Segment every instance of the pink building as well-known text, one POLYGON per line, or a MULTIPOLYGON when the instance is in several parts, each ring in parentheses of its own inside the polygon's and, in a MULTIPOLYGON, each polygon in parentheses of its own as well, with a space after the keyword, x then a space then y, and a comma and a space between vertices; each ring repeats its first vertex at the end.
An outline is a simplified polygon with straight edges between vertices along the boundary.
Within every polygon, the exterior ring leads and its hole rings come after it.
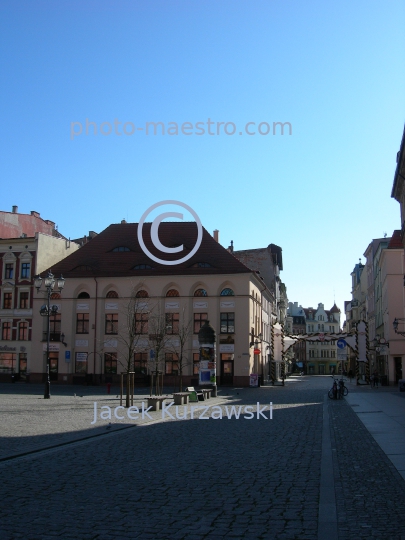
MULTIPOLYGON (((402 379, 405 372, 405 337, 398 333, 394 332, 393 324, 394 318, 405 319, 405 294, 404 281, 405 271, 404 250, 401 239, 401 230, 395 230, 387 248, 382 250, 380 261, 382 294, 382 312, 384 328, 384 337, 390 345, 388 346, 383 345, 379 347, 379 358, 385 362, 386 371, 390 383, 397 383, 399 379, 402 379)), ((402 323, 397 330, 405 331, 405 327, 402 323)))
POLYGON ((37 232, 53 236, 62 237, 55 228, 55 222, 48 220, 41 219, 39 212, 33 211, 29 214, 18 214, 18 206, 13 206, 11 212, 4 211, 0 211, 0 239, 27 237, 34 237, 37 232))

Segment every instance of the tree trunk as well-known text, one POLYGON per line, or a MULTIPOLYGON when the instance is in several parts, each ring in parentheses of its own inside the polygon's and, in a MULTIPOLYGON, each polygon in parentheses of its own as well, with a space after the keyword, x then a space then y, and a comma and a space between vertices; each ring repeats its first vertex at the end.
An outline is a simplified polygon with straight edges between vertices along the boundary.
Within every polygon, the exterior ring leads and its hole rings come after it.
POLYGON ((125 407, 128 408, 130 407, 130 375, 128 371, 126 374, 127 381, 126 379, 126 402, 125 407))

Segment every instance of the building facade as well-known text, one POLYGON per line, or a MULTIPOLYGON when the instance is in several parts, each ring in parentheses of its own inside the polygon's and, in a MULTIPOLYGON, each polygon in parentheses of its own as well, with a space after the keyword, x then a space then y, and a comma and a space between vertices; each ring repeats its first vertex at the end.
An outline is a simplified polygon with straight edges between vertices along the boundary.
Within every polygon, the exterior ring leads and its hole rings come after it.
POLYGON ((0 325, 1 329, 0 352, 0 380, 9 381, 11 374, 16 374, 17 378, 26 379, 28 367, 32 361, 33 319, 40 316, 39 311, 35 312, 34 305, 34 290, 33 283, 35 275, 43 271, 78 249, 78 245, 65 239, 37 232, 34 237, 0 239, 0 325))
MULTIPOLYGON (((121 223, 107 228, 74 253, 52 268, 55 275, 63 274, 66 280, 62 294, 55 293, 53 300, 59 309, 58 329, 64 333, 64 344, 59 340, 56 326, 50 354, 51 379, 64 383, 76 383, 90 378, 94 382, 118 382, 120 375, 129 366, 135 373, 137 381, 142 385, 158 363, 165 376, 165 384, 174 385, 181 369, 179 365, 181 334, 189 328, 183 350, 182 376, 184 384, 197 384, 199 357, 198 333, 204 321, 209 320, 217 334, 217 378, 219 384, 249 386, 250 374, 257 373, 266 379, 268 368, 266 342, 270 342, 270 328, 274 306, 274 296, 259 275, 243 264, 225 249, 204 229, 200 249, 188 261, 172 265, 166 265, 152 261, 141 249, 137 236, 137 224, 121 223), (158 349, 156 344, 159 331, 163 336, 163 346, 158 349), (252 338, 260 342, 259 354, 251 345, 252 338), (135 345, 128 358, 128 341, 135 345), (155 328, 163 322, 158 333, 155 328)), ((195 244, 196 227, 194 223, 163 223, 159 227, 159 236, 162 243, 167 246, 183 244, 186 250, 195 244)), ((46 343, 43 339, 45 320, 35 316, 32 330, 35 341, 33 358, 29 366, 31 381, 42 381, 46 370, 46 343)), ((34 312, 38 311, 42 299, 36 298, 34 302, 34 312)), ((151 223, 143 225, 149 239, 151 223)), ((152 253, 155 247, 145 239, 148 248, 152 253)))

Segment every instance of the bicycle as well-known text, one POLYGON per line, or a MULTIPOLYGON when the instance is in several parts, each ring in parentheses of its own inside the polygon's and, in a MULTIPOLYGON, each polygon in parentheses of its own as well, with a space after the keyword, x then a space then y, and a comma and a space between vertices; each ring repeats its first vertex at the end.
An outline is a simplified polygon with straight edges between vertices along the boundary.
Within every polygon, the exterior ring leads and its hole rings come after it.
POLYGON ((332 387, 329 391, 327 396, 331 399, 340 399, 344 396, 348 396, 348 389, 345 385, 344 383, 344 379, 337 380, 334 376, 330 376, 332 377, 334 382, 332 387))

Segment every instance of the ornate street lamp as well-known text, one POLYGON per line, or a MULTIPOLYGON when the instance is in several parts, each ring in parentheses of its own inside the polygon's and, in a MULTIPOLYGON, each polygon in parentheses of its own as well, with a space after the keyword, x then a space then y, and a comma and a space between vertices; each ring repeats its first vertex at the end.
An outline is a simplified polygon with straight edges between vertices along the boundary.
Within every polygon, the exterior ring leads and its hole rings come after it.
MULTIPOLYGON (((48 274, 44 280, 45 291, 41 291, 42 292, 47 295, 47 304, 42 305, 40 309, 40 315, 46 317, 47 317, 47 340, 46 359, 47 357, 46 366, 46 375, 44 395, 44 399, 50 399, 50 325, 50 317, 58 312, 58 306, 54 305, 50 306, 50 298, 55 286, 55 279, 52 273, 48 271, 48 274)), ((43 281, 40 275, 34 276, 34 285, 39 293, 43 282, 43 281)), ((62 276, 56 280, 56 282, 60 293, 65 286, 65 280, 62 276)))

